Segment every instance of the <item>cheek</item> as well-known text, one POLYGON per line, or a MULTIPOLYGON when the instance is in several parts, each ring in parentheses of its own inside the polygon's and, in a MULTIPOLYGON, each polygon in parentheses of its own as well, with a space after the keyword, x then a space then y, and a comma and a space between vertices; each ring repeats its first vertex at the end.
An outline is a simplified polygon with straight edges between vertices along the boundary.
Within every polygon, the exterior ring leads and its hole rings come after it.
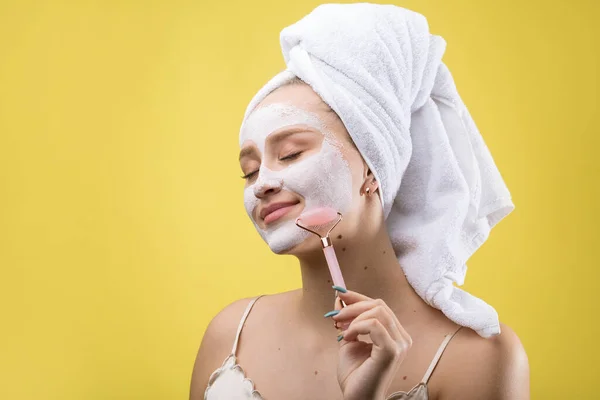
POLYGON ((326 206, 335 208, 342 213, 348 211, 352 202, 352 175, 348 164, 337 147, 325 140, 319 153, 293 165, 283 171, 284 177, 283 181, 285 187, 301 195, 306 199, 307 207, 315 207, 326 206))
POLYGON ((244 205, 247 212, 250 217, 252 217, 252 213, 255 208, 258 204, 259 200, 254 194, 254 185, 250 185, 244 189, 244 205))
MULTIPOLYGON (((350 154, 349 157, 349 161, 351 172, 352 185, 352 189, 353 193, 359 193, 365 181, 362 156, 359 154, 350 154)), ((355 201, 360 199, 360 195, 356 195, 354 199, 355 201)))

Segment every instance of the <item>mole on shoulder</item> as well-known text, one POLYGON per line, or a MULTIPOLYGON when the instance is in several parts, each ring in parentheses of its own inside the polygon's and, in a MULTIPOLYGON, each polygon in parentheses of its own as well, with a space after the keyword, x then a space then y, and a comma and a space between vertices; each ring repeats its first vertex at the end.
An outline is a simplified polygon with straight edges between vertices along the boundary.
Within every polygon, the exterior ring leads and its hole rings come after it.
POLYGON ((342 239, 342 235, 338 235, 338 239, 342 239))
POLYGON ((403 376, 403 380, 406 380, 407 378, 407 376, 403 376))
POLYGON ((315 369, 314 374, 317 375, 318 373, 317 369, 316 371, 315 369))
POLYGON ((346 249, 345 246, 344 248, 343 246, 342 251, 344 251, 345 253, 346 249))
POLYGON ((364 270, 367 270, 368 268, 368 266, 366 266, 365 265, 364 270))

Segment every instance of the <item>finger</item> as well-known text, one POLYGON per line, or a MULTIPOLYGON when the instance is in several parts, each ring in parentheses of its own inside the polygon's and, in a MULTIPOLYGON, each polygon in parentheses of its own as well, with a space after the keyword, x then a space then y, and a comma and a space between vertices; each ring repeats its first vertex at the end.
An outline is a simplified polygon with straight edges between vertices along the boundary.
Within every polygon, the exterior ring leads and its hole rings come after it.
MULTIPOLYGON (((393 316, 390 310, 381 305, 376 303, 375 306, 361 313, 356 317, 348 327, 349 328, 353 323, 357 323, 364 320, 375 319, 379 321, 387 331, 391 338, 395 341, 402 341, 404 338, 403 329, 393 316)), ((338 324, 343 329, 346 325, 338 324)))
POLYGON ((406 333, 400 322, 394 313, 384 301, 380 299, 360 301, 347 306, 336 315, 331 318, 337 321, 347 321, 356 318, 363 313, 377 307, 382 307, 388 318, 392 320, 394 324, 389 324, 390 327, 395 326, 400 330, 402 334, 406 333))
POLYGON ((342 320, 354 318, 358 317, 361 314, 380 305, 385 305, 384 301, 378 300, 365 300, 350 304, 342 310, 335 316, 333 318, 341 321, 342 320))
POLYGON ((341 300, 337 295, 334 301, 334 310, 342 310, 342 308, 344 308, 341 302, 341 300))
POLYGON ((392 357, 396 356, 398 345, 391 337, 383 325, 375 318, 365 320, 353 322, 348 329, 344 332, 342 341, 350 342, 351 341, 356 341, 359 335, 368 335, 372 341, 373 345, 392 357))
POLYGON ((341 292, 338 292, 338 297, 339 297, 348 305, 359 302, 360 301, 364 301, 373 300, 373 299, 360 293, 349 290, 348 289, 345 293, 341 292))
MULTIPOLYGON (((341 291, 347 291, 342 286, 341 289, 337 289, 340 287, 336 286, 332 286, 335 290, 335 297, 336 301, 338 299, 338 295, 340 292, 341 291)), ((346 303, 342 300, 340 300, 342 308, 346 307, 346 303)))

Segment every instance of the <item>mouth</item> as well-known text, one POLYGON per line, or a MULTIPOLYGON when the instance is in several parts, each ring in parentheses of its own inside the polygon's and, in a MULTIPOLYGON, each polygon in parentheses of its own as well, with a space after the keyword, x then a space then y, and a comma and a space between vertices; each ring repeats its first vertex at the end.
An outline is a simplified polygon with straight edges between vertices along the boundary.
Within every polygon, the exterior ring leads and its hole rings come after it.
POLYGON ((275 203, 264 208, 260 213, 261 218, 267 226, 280 219, 289 213, 299 202, 286 202, 284 203, 275 203))

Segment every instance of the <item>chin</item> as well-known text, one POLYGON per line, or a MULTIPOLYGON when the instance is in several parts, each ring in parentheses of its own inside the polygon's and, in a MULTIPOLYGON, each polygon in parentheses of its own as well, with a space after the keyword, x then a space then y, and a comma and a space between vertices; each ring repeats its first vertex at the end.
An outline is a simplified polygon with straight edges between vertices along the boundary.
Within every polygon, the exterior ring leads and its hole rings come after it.
POLYGON ((284 249, 272 248, 271 246, 271 250, 274 254, 281 255, 287 255, 291 254, 291 251, 293 251, 293 248, 288 249, 284 249))
POLYGON ((322 247, 319 239, 314 236, 310 236, 300 243, 284 249, 278 249, 270 248, 274 253, 280 255, 289 255, 294 256, 298 258, 302 258, 310 256, 317 254, 322 254, 322 247))
POLYGON ((269 246, 271 250, 274 254, 281 255, 295 255, 298 251, 298 249, 302 247, 304 243, 302 243, 295 245, 286 247, 274 245, 269 246))

